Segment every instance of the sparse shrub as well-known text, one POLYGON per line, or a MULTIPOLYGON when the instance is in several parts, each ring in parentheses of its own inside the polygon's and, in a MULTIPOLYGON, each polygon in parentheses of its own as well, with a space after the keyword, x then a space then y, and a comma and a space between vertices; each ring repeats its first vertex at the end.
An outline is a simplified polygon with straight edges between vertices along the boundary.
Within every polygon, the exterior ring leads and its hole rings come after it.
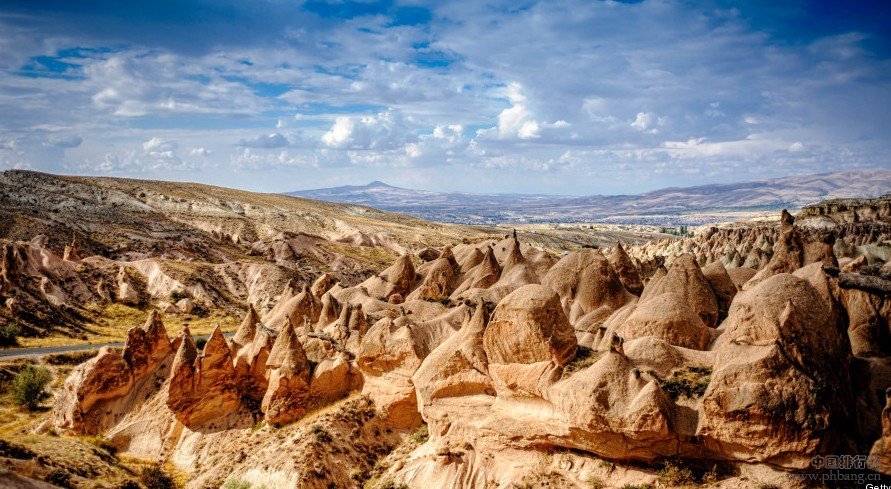
POLYGON ((398 484, 391 480, 387 480, 378 485, 379 489, 408 489, 407 485, 403 483, 398 483, 398 484))
POLYGON ((231 479, 226 481, 223 485, 221 489, 251 489, 252 486, 250 482, 245 481, 241 479, 231 479))
POLYGON ((53 377, 46 368, 29 365, 18 374, 13 380, 9 388, 9 394, 13 402, 18 405, 33 411, 46 399, 50 396, 47 387, 53 377))
POLYGON ((321 426, 317 424, 312 427, 311 430, 316 442, 323 443, 328 443, 333 440, 330 434, 321 426))
POLYGON ((719 466, 715 465, 710 469, 702 476, 701 481, 704 484, 711 484, 715 483, 719 480, 718 467, 719 466))
POLYGON ((659 472, 659 482, 669 486, 680 486, 694 483, 696 481, 692 470, 679 462, 666 461, 663 467, 659 472))
POLYGON ((661 388, 674 399, 683 396, 692 399, 700 398, 705 392, 710 382, 711 367, 701 366, 688 366, 686 367, 672 370, 666 379, 660 379, 661 388))
POLYGON ((423 424, 412 434, 410 438, 413 442, 418 443, 423 443, 427 441, 429 437, 429 429, 427 424, 423 424))
POLYGON ((100 436, 101 437, 93 437, 88 439, 89 442, 98 448, 105 451, 111 456, 115 456, 117 452, 117 448, 113 445, 106 439, 100 436))
POLYGON ((171 475, 169 474, 159 466, 155 465, 153 466, 147 467, 142 470, 140 480, 143 486, 147 489, 176 489, 176 483, 171 475))
POLYGON ((587 487, 591 489, 601 489, 604 487, 603 482, 599 477, 592 475, 586 481, 587 487))
POLYGON ((578 371, 582 370, 595 363, 601 356, 599 353, 595 352, 590 349, 583 346, 579 346, 576 351, 575 355, 571 361, 563 368, 562 377, 565 378, 578 371))
POLYGON ((57 486, 65 488, 69 488, 74 487, 71 482, 71 478, 70 474, 60 469, 54 469, 46 476, 45 481, 57 486))
POLYGON ((141 489, 140 485, 136 482, 132 480, 127 480, 123 482, 118 484, 115 488, 116 489, 141 489))
POLYGON ((170 292, 170 298, 173 303, 175 303, 183 299, 189 297, 178 290, 174 290, 170 292))
POLYGON ((10 322, 0 326, 0 346, 18 346, 18 336, 20 332, 19 327, 14 323, 10 322))

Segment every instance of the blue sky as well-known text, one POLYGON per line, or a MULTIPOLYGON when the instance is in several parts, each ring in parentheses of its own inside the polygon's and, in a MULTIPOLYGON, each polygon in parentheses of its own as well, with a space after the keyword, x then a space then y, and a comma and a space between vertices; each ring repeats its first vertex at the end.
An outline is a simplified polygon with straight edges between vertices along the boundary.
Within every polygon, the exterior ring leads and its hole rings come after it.
POLYGON ((390 1, 157 1, 149 2, 5 0, 0 6, 0 167, 68 173, 193 181, 271 192, 379 181, 433 190, 591 194, 631 193, 662 187, 738 181, 857 168, 891 168, 891 8, 880 1, 836 2, 703 1, 398 2, 390 1))

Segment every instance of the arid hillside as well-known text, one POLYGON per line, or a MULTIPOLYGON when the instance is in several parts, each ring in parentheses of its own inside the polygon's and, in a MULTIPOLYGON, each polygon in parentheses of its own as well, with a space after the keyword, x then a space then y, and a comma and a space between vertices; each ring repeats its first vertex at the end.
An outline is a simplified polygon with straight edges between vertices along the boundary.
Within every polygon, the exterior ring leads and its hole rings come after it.
POLYGON ((174 322, 204 324, 212 320, 232 324, 231 315, 251 303, 264 312, 288 280, 307 281, 328 272, 344 283, 355 284, 384 267, 396 257, 420 249, 487 237, 486 231, 436 224, 360 206, 326 203, 273 194, 259 194, 197 184, 102 178, 65 177, 24 171, 8 171, 0 174, 0 267, 0 320, 16 324, 22 337, 58 336, 81 339, 124 338, 126 327, 110 325, 111 320, 130 319, 151 307, 180 315, 174 322))

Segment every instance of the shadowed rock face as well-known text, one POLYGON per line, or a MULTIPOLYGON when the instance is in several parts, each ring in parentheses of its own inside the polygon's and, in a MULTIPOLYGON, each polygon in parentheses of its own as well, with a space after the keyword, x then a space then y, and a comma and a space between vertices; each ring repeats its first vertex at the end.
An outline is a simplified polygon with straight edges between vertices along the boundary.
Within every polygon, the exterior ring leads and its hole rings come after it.
POLYGON ((142 328, 131 328, 128 332, 128 337, 124 347, 123 354, 124 359, 130 366, 135 376, 140 377, 146 373, 155 370, 161 362, 173 353, 173 349, 159 313, 155 310, 151 312, 142 328))
POLYGON ((101 405, 105 401, 126 395, 133 388, 133 374, 129 366, 120 353, 105 347, 100 350, 97 356, 75 368, 66 380, 65 384, 57 398, 54 414, 55 425, 77 432, 95 434, 104 426, 103 419, 106 413, 93 408, 101 405))
POLYGON ((218 326, 212 334, 200 355, 188 330, 184 330, 181 343, 173 363, 167 405, 181 423, 190 427, 198 427, 214 419, 224 417, 239 410, 240 397, 236 388, 236 376, 231 351, 218 326))
POLYGON ((613 312, 634 300, 634 296, 628 292, 607 259, 596 250, 584 249, 566 255, 551 268, 543 279, 543 284, 557 292, 567 317, 577 330, 585 330, 579 325, 593 322, 597 327, 613 312))
POLYGON ((640 298, 642 303, 650 298, 665 293, 673 293, 683 298, 686 303, 702 320, 708 327, 716 327, 718 320, 718 307, 717 300, 711 287, 692 255, 687 254, 677 257, 664 276, 660 278, 654 277, 646 286, 640 298))
POLYGON ((672 345, 698 350, 705 350, 710 340, 709 329, 701 319, 687 304, 682 296, 667 292, 651 298, 636 305, 625 319, 617 325, 615 332, 626 340, 654 336, 662 339, 672 345))
POLYGON ((243 347, 251 342, 256 334, 257 328, 257 324, 261 322, 259 316, 253 305, 251 304, 246 315, 232 339, 234 348, 236 349, 236 353, 243 347))
POLYGON ((410 300, 415 298, 420 299, 438 299, 450 297, 454 287, 454 283, 460 272, 459 267, 450 248, 447 247, 437 259, 425 265, 425 271, 424 278, 420 285, 408 298, 410 300))
POLYGON ((617 242, 608 258, 611 265, 627 290, 632 293, 639 296, 642 292, 644 287, 638 268, 629 257, 621 243, 617 242))

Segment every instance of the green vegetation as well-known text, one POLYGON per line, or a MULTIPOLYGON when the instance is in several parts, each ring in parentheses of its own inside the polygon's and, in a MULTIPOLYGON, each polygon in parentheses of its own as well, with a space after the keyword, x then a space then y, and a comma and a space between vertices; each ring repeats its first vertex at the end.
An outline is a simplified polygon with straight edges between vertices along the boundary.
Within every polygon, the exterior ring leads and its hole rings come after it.
POLYGON ((14 346, 18 346, 18 337, 20 330, 18 326, 14 323, 6 323, 0 327, 0 347, 14 346))
POLYGON ((678 462, 666 461, 662 469, 659 470, 659 482, 668 486, 679 486, 691 484, 696 482, 693 472, 690 468, 678 462))
POLYGON ((589 489, 602 489, 604 486, 603 481, 599 477, 592 475, 585 481, 589 489))
POLYGON ((143 486, 147 489, 176 489, 177 485, 172 476, 159 466, 155 465, 144 468, 141 473, 140 480, 143 486))
POLYGON ((224 483, 221 489, 252 489, 253 487, 250 482, 245 481, 241 479, 230 479, 224 483))
POLYGON ((661 388, 674 399, 683 396, 690 399, 695 399, 701 397, 705 392, 710 382, 711 368, 706 366, 689 366, 672 370, 665 379, 660 379, 661 388))
POLYGON ((314 437, 316 442, 321 443, 328 443, 333 440, 330 434, 321 426, 317 424, 312 427, 310 431, 314 437))
POLYGON ((583 346, 579 346, 576 351, 575 355, 571 361, 563 368, 562 377, 566 378, 574 373, 594 364, 602 355, 602 353, 596 352, 583 346))
POLYGON ((46 368, 29 365, 24 369, 14 378, 9 387, 9 394, 13 402, 32 411, 36 410, 43 401, 49 397, 49 393, 47 388, 52 379, 52 375, 46 368))
POLYGON ((414 442, 419 444, 423 443, 427 441, 429 437, 429 430, 427 424, 423 424, 411 435, 410 439, 414 442))
POLYGON ((688 226, 684 225, 680 225, 679 227, 660 227, 660 233, 665 234, 669 234, 682 237, 692 237, 693 233, 689 231, 688 226))

